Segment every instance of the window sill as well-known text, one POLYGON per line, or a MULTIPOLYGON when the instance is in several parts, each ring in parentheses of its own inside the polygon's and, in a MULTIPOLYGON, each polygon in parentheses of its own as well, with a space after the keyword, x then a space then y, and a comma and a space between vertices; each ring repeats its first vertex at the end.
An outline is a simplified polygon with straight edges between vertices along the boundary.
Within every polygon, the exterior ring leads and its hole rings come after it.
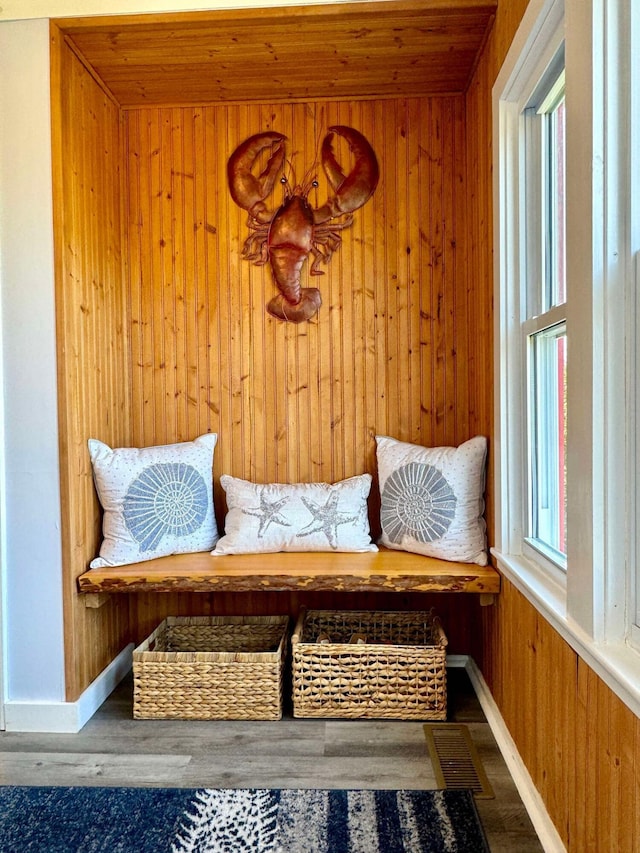
POLYGON ((503 574, 547 620, 571 647, 635 715, 640 717, 640 653, 622 642, 608 643, 596 643, 567 613, 565 587, 522 557, 505 554, 492 548, 492 552, 498 563, 498 567, 503 574))
POLYGON ((533 605, 551 621, 561 620, 566 622, 567 618, 566 603, 566 585, 551 573, 546 571, 524 556, 505 554, 495 549, 490 550, 497 560, 499 569, 533 605))

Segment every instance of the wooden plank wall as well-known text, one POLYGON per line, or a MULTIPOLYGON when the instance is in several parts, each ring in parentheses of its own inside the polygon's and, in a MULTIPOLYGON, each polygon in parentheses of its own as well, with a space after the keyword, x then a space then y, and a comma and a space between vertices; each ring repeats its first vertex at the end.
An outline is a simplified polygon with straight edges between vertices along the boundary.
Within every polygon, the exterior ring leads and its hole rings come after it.
MULTIPOLYGON (((132 353, 133 439, 141 443, 183 440, 211 430, 219 433, 215 470, 258 481, 336 480, 374 468, 374 434, 381 433, 427 444, 454 442, 469 438, 468 300, 464 245, 464 106, 461 97, 352 103, 241 106, 127 111, 129 280, 132 315, 132 353), (374 197, 356 213, 354 225, 343 232, 343 244, 322 275, 310 280, 322 290, 324 303, 316 319, 297 326, 268 317, 264 306, 275 292, 268 267, 255 267, 240 257, 248 216, 229 198, 226 163, 235 146, 254 133, 270 128, 287 134, 297 176, 314 164, 323 132, 331 124, 349 124, 364 132, 378 154, 382 178, 374 197)), ((327 197, 323 173, 318 173, 322 184, 310 199, 316 207, 327 197)), ((278 184, 273 196, 278 204, 282 195, 278 184)))
POLYGON ((123 647, 128 639, 128 603, 114 600, 99 609, 87 610, 78 599, 75 582, 98 549, 100 519, 86 443, 93 436, 117 445, 127 444, 130 434, 126 292, 122 285, 121 170, 121 140, 119 110, 61 40, 58 31, 52 26, 52 105, 57 324, 63 554, 63 589, 67 699, 74 700, 123 647))
POLYGON ((523 760, 569 853, 598 852, 635 853, 640 847, 640 721, 549 624, 512 584, 503 579, 502 591, 491 613, 484 613, 485 627, 484 675, 523 760))
MULTIPOLYGON (((640 849, 640 721, 510 583, 505 580, 496 607, 483 609, 484 635, 481 669, 520 753, 569 853, 610 853, 631 853, 640 849)), ((469 269, 473 277, 474 311, 491 312, 492 278, 492 180, 491 89, 528 2, 524 0, 500 4, 492 33, 466 97, 468 129, 469 269)), ((480 363, 491 352, 492 342, 491 335, 473 342, 480 363)), ((492 405, 491 394, 478 395, 478 408, 492 405)))
POLYGON ((390 610, 409 611, 433 609, 440 619, 447 635, 447 654, 468 654, 470 649, 480 649, 481 643, 479 632, 481 620, 478 596, 454 593, 423 594, 383 593, 301 592, 218 593, 209 595, 200 593, 164 594, 139 594, 122 596, 130 599, 132 624, 140 640, 149 635, 166 615, 226 615, 230 614, 261 615, 283 614, 295 617, 302 606, 311 609, 355 610, 390 610))
MULTIPOLYGON (((217 517, 223 522, 225 507, 219 477, 222 472, 260 482, 333 481, 365 471, 375 474, 375 433, 424 444, 454 444, 472 436, 472 401, 483 393, 476 383, 491 384, 490 358, 470 381, 472 337, 484 333, 478 325, 471 326, 465 247, 465 121, 463 97, 327 103, 244 105, 126 110, 129 259, 128 263, 132 329, 132 438, 139 445, 191 439, 202 432, 215 431, 220 435, 214 464, 217 517), (273 129, 286 134, 297 180, 315 162, 327 126, 349 124, 364 133, 377 153, 382 178, 372 199, 359 211, 324 273, 309 282, 322 290, 323 304, 316 319, 296 326, 270 318, 264 307, 275 291, 269 267, 255 267, 240 257, 248 217, 229 197, 226 162, 237 145, 256 132, 273 129)), ((141 633, 169 613, 282 610, 295 613, 300 596, 135 596, 132 601, 132 622, 141 633)), ((436 600, 437 610, 452 614, 452 648, 461 652, 473 645, 469 635, 479 626, 476 602, 436 600)), ((424 607, 420 595, 401 604, 396 597, 377 599, 377 607, 424 607)), ((345 606, 341 595, 305 598, 309 606, 345 606)), ((325 176, 319 171, 320 188, 310 196, 317 207, 328 195, 325 176)), ((336 153, 346 169, 351 165, 347 148, 336 140, 336 153)), ((283 198, 279 183, 274 193, 274 207, 283 198)), ((361 600, 355 606, 376 606, 373 599, 361 600)), ((377 503, 373 498, 372 521, 375 530, 377 503)))
MULTIPOLYGON (((217 481, 222 471, 260 481, 335 480, 375 468, 375 433, 426 444, 456 444, 473 435, 473 401, 478 395, 470 351, 478 326, 472 326, 465 242, 465 110, 463 97, 352 102, 144 109, 122 113, 53 28, 52 43, 57 282, 67 682, 67 699, 74 700, 129 640, 139 641, 168 613, 297 612, 300 596, 135 596, 111 601, 98 610, 86 610, 78 600, 74 582, 98 549, 99 517, 86 447, 86 438, 97 437, 113 445, 142 445, 187 440, 209 430, 220 434, 215 467, 217 515, 224 520, 224 500, 217 481), (296 327, 268 317, 264 306, 275 292, 269 268, 253 266, 239 257, 247 233, 246 216, 230 199, 225 168, 232 149, 252 133, 273 128, 288 134, 293 166, 299 175, 315 163, 325 128, 342 122, 363 131, 378 154, 382 178, 373 199, 356 214, 324 276, 315 278, 325 301, 316 320, 296 327)), ((478 644, 478 602, 449 596, 377 596, 352 599, 349 606, 419 608, 435 604, 449 626, 450 650, 462 652, 478 644)), ((304 597, 308 606, 345 606, 341 595, 304 597)), ((337 155, 347 169, 352 161, 344 143, 336 141, 337 155)), ((322 203, 328 191, 322 173, 315 203, 322 203)), ((488 363, 478 372, 485 384, 491 380, 488 363)), ((374 533, 377 505, 372 499, 374 533)))

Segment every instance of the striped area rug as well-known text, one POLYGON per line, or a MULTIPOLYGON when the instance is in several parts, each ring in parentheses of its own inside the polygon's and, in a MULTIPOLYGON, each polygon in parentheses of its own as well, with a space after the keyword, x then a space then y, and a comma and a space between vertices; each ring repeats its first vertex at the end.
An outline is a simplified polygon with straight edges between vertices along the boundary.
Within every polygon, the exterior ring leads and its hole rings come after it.
POLYGON ((489 853, 471 792, 464 790, 415 791, 107 788, 85 787, 0 787, 0 850, 4 853, 205 853, 489 853))

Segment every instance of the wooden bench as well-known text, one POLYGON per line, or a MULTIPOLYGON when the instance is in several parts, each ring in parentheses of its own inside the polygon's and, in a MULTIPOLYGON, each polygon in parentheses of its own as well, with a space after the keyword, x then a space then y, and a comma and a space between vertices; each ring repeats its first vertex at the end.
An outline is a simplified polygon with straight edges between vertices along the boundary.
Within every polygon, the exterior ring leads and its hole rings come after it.
POLYGON ((493 603, 494 595, 500 591, 500 575, 494 567, 445 561, 406 552, 381 548, 378 552, 351 553, 339 552, 321 552, 254 554, 213 557, 209 552, 170 556, 130 565, 89 570, 78 577, 78 588, 87 606, 98 607, 106 600, 105 594, 149 592, 168 593, 182 592, 317 591, 372 592, 438 592, 479 594, 482 606, 493 603))

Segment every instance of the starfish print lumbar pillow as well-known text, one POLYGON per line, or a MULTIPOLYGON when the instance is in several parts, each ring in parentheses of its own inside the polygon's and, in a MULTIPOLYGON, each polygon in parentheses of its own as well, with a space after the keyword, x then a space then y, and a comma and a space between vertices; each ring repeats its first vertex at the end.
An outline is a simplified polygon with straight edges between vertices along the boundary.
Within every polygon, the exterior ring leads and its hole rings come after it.
POLYGON ((378 548, 371 542, 367 505, 372 479, 370 474, 363 474, 332 484, 322 483, 300 484, 258 484, 225 475, 219 479, 225 492, 228 510, 225 521, 225 532, 212 553, 216 556, 227 554, 292 551, 374 551, 378 548))

